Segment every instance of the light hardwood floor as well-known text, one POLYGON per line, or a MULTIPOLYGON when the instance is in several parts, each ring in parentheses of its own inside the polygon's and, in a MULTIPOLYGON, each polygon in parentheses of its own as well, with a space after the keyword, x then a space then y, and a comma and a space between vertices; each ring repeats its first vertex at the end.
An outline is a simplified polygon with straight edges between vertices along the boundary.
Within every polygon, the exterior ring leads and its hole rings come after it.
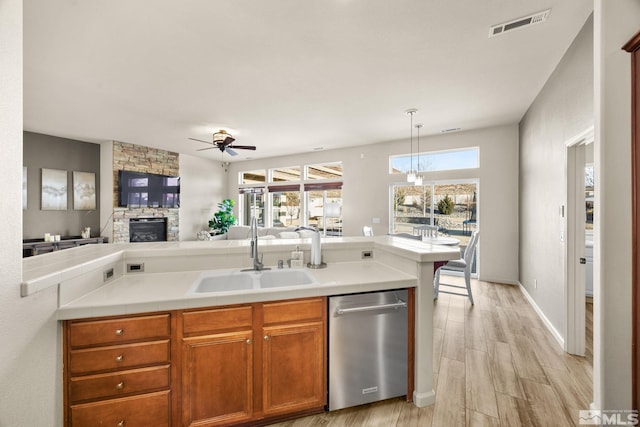
MULTIPOLYGON (((565 354, 516 286, 473 281, 475 306, 471 306, 467 298, 442 294, 434 304, 434 379, 436 398, 435 404, 424 408, 418 408, 402 399, 393 399, 275 424, 279 427, 333 426, 420 427, 493 426, 511 427, 524 426, 578 426, 578 410, 589 408, 592 397, 592 305, 587 303, 587 357, 579 357, 565 354)), ((448 283, 462 279, 446 277, 448 283)))

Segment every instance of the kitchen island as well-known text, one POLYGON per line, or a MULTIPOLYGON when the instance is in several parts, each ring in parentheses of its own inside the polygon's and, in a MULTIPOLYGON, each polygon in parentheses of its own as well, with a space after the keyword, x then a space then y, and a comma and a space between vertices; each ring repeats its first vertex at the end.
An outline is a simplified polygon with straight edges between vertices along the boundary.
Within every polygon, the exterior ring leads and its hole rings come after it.
MULTIPOLYGON (((27 297, 51 286, 58 286, 59 300, 58 318, 62 320, 77 319, 98 319, 106 316, 139 315, 178 310, 194 310, 250 304, 267 304, 271 302, 320 298, 332 295, 405 288, 415 288, 415 327, 414 342, 415 356, 413 401, 418 407, 434 403, 432 371, 432 319, 433 299, 432 286, 434 262, 459 258, 458 249, 395 237, 335 237, 323 242, 323 256, 328 268, 310 271, 316 281, 313 285, 288 286, 263 289, 196 294, 190 291, 194 282, 204 270, 232 270, 251 267, 247 241, 178 242, 108 245, 78 248, 37 258, 38 263, 25 259, 22 294, 27 297)), ((286 261, 298 245, 308 259, 309 239, 293 240, 272 240, 259 242, 265 265, 275 267, 280 259, 286 261)), ((161 393, 153 398, 164 400, 169 398, 161 393)), ((254 306, 254 310, 262 310, 263 306, 254 306)))

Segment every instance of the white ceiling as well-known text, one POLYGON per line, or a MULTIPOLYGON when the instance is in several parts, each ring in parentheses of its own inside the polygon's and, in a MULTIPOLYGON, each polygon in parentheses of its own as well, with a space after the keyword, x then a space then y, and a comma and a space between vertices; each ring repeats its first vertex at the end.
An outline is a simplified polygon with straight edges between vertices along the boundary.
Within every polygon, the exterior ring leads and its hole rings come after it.
POLYGON ((266 157, 402 139, 409 136, 408 107, 420 109, 413 121, 425 124, 420 134, 439 134, 442 129, 459 127, 465 130, 519 121, 590 14, 593 2, 583 0, 104 0, 31 0, 24 2, 24 130, 93 142, 115 140, 217 159, 223 155, 217 150, 197 151, 206 144, 188 140, 189 136, 210 141, 212 132, 224 127, 237 138, 236 144, 257 146, 256 152, 244 151, 231 160, 266 157), (550 8, 549 21, 489 38, 489 26, 550 8))

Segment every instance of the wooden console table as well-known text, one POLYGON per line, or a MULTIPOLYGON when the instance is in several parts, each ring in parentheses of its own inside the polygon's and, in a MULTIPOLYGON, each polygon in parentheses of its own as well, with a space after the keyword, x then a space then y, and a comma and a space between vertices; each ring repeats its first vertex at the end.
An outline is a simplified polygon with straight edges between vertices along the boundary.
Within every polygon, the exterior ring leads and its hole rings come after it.
POLYGON ((81 238, 70 237, 59 240, 61 241, 49 242, 45 242, 39 239, 26 241, 23 242, 23 257, 27 257, 74 247, 89 244, 100 244, 105 243, 105 237, 81 238))

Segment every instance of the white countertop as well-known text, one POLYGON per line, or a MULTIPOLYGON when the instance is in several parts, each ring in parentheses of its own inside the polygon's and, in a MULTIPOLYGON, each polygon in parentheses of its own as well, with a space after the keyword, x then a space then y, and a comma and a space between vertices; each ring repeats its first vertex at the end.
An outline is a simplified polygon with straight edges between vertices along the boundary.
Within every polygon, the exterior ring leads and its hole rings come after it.
POLYGON ((355 262, 331 263, 326 269, 308 270, 318 283, 313 285, 304 285, 264 289, 196 294, 188 292, 200 275, 201 271, 147 274, 143 273, 129 274, 115 280, 59 308, 58 319, 65 319, 104 316, 223 305, 340 294, 412 287, 416 287, 416 277, 372 260, 355 262))
MULTIPOLYGON (((416 277, 373 259, 343 262, 340 256, 331 261, 326 269, 309 270, 319 284, 208 294, 188 294, 189 288, 205 268, 196 268, 158 273, 131 273, 115 276, 96 289, 80 294, 71 301, 61 302, 58 313, 60 319, 115 315, 262 301, 380 290, 416 286, 416 277)), ((52 286, 62 286, 82 276, 108 266, 133 260, 146 259, 149 263, 153 260, 187 260, 196 258, 221 259, 228 255, 245 256, 249 242, 244 240, 220 241, 203 241, 118 244, 89 245, 23 259, 22 296, 28 296, 52 286)), ((359 253, 363 250, 383 251, 416 263, 442 261, 459 258, 459 249, 451 247, 427 244, 416 240, 390 236, 373 237, 349 237, 322 239, 323 250, 330 254, 359 253)), ((260 251, 267 256, 297 248, 308 249, 311 239, 276 239, 260 241, 260 251)))

